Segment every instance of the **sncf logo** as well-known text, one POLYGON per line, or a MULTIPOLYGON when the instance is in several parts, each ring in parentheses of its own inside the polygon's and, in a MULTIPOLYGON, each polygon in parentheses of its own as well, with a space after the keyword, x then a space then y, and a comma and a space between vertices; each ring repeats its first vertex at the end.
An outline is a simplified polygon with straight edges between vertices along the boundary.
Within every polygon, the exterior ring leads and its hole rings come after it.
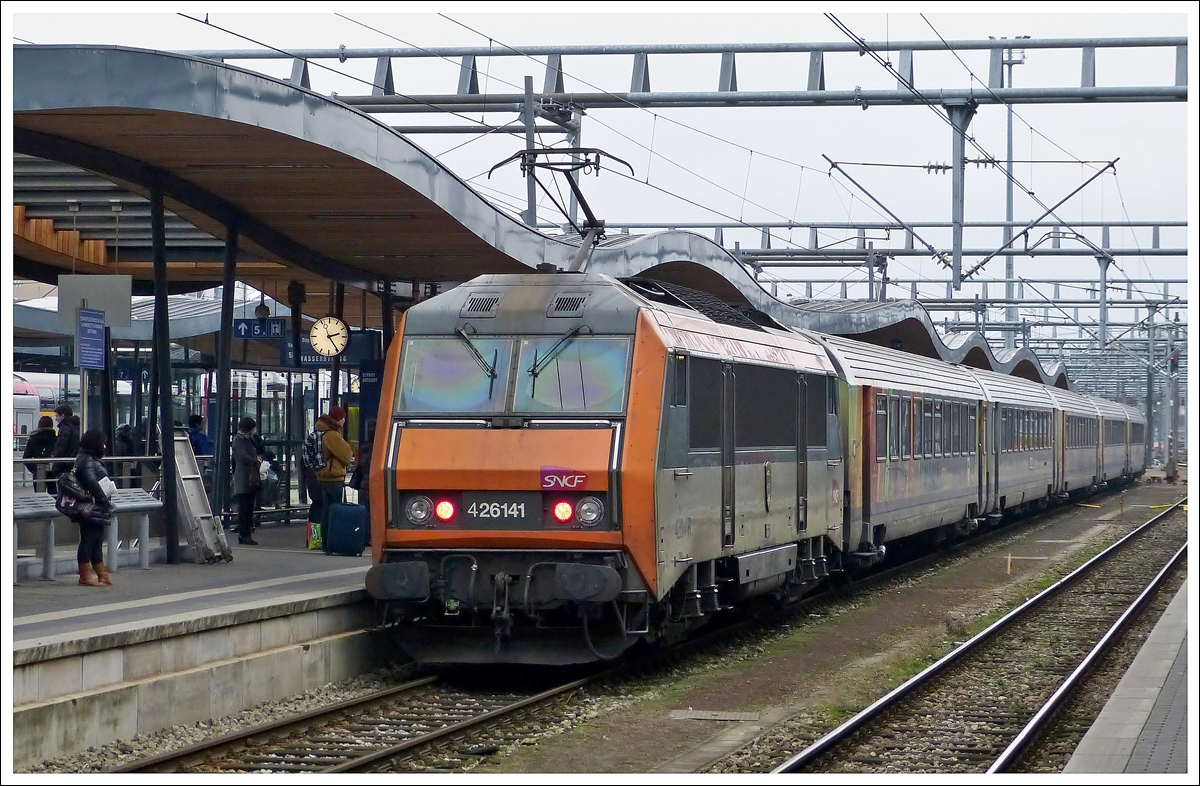
POLYGON ((586 488, 587 480, 587 475, 573 470, 556 467, 543 467, 541 471, 541 488, 548 490, 577 490, 586 488))

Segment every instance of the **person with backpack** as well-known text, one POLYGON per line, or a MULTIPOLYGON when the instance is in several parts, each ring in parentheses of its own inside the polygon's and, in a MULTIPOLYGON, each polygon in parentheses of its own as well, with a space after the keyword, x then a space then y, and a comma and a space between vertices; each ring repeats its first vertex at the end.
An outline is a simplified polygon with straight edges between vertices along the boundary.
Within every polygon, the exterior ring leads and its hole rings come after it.
MULTIPOLYGON (((56 444, 57 438, 52 419, 48 416, 41 416, 36 429, 30 433, 23 454, 23 458, 47 458, 51 456, 56 444)), ((47 491, 52 494, 56 493, 53 481, 37 481, 39 466, 45 473, 48 467, 31 463, 25 466, 34 478, 34 488, 35 492, 47 491)))
MULTIPOLYGON (((56 442, 51 456, 55 458, 65 458, 73 461, 80 449, 81 426, 79 417, 74 415, 71 407, 64 403, 57 406, 55 410, 55 417, 58 428, 56 442)), ((54 467, 53 474, 61 474, 71 469, 71 462, 59 462, 54 467)))
MULTIPOLYGON (((353 451, 341 433, 346 417, 344 409, 339 406, 332 406, 328 413, 317 420, 315 432, 319 437, 319 455, 308 457, 312 463, 320 495, 314 521, 318 524, 324 552, 330 553, 327 529, 330 506, 343 501, 347 470, 353 458, 353 451)), ((306 458, 309 453, 306 442, 306 458)))

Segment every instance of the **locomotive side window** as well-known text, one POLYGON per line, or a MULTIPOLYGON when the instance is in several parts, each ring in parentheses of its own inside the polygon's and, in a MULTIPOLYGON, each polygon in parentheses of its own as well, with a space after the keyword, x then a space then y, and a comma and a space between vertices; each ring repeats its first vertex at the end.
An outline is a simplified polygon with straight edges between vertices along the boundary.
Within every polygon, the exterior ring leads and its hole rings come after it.
POLYGON ((675 357, 674 369, 674 386, 673 405, 678 406, 687 406, 688 356, 684 355, 679 355, 675 357))
POLYGON ((888 412, 886 395, 882 393, 876 393, 876 400, 875 433, 876 457, 879 462, 887 459, 887 424, 888 412))
POLYGON ((689 367, 689 441, 691 449, 720 449, 722 409, 721 405, 722 393, 722 373, 720 361, 703 358, 691 357, 689 367))
POLYGON ((796 420, 791 414, 797 412, 798 394, 794 372, 782 369, 740 364, 736 366, 735 433, 736 447, 795 447, 797 442, 796 420))
POLYGON ((810 447, 823 447, 827 445, 827 422, 826 415, 831 406, 836 407, 836 403, 830 403, 830 390, 833 385, 832 378, 812 374, 806 375, 807 405, 806 419, 808 442, 810 447))
POLYGON ((907 396, 900 397, 900 432, 901 454, 904 459, 908 459, 912 454, 912 443, 911 420, 912 413, 911 404, 911 399, 907 396))

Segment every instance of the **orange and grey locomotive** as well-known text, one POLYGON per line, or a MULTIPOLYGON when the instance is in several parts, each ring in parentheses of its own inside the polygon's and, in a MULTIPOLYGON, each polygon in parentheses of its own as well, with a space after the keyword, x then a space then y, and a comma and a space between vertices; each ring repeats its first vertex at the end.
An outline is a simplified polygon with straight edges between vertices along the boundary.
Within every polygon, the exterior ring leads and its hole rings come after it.
POLYGON ((365 581, 398 645, 419 662, 569 664, 616 658, 634 645, 672 639, 753 598, 796 599, 838 571, 879 561, 890 542, 924 532, 965 532, 1010 510, 1036 506, 1140 474, 1145 419, 1134 410, 1030 382, 754 319, 715 301, 706 307, 662 281, 617 280, 596 272, 483 276, 408 309, 390 348, 371 471, 373 564, 365 581))

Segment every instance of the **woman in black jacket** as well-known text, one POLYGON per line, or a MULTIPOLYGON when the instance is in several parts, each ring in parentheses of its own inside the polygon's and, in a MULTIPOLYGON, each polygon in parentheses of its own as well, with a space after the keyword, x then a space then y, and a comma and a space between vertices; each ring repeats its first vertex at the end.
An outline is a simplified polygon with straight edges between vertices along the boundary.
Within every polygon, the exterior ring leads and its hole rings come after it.
POLYGON ((93 496, 94 508, 91 516, 78 522, 80 529, 80 541, 77 553, 80 585, 89 586, 111 585, 112 581, 103 560, 104 527, 110 523, 112 512, 111 502, 100 483, 101 479, 109 477, 101 460, 107 446, 104 433, 98 429, 89 429, 80 439, 79 452, 74 463, 74 473, 83 488, 93 496))
MULTIPOLYGON (((57 440, 57 436, 53 424, 53 420, 48 416, 41 416, 36 429, 30 433, 23 454, 23 458, 46 458, 51 457, 57 440)), ((57 494, 54 481, 36 481, 39 467, 46 476, 52 475, 49 465, 29 463, 26 467, 34 478, 34 492, 47 491, 52 494, 57 494)))

